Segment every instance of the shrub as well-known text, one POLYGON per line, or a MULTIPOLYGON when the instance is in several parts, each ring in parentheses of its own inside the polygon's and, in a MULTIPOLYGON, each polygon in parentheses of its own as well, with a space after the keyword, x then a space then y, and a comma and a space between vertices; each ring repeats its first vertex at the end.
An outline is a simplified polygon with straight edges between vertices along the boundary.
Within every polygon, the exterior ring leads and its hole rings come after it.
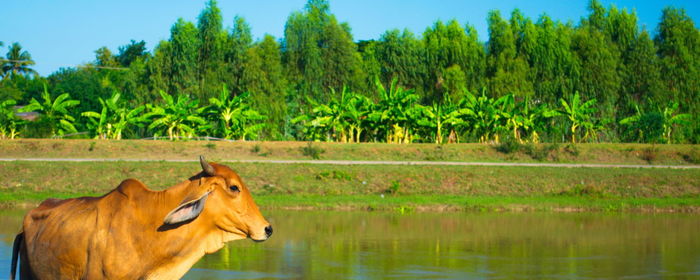
POLYGON ((559 150, 559 145, 555 143, 554 144, 544 145, 545 144, 539 145, 533 144, 523 145, 524 152, 532 158, 538 161, 546 160, 550 157, 551 152, 559 150))
POLYGON ((574 144, 568 144, 564 147, 564 151, 575 157, 578 157, 580 153, 580 151, 576 145, 574 144))
POLYGON ((700 151, 699 153, 698 149, 693 149, 690 151, 682 155, 683 159, 688 162, 694 164, 700 164, 700 151))
POLYGON ((653 146, 643 149, 639 157, 649 163, 651 163, 657 159, 658 153, 658 148, 652 145, 653 146))
POLYGON ((494 146, 497 151, 506 154, 510 154, 515 153, 521 150, 522 148, 522 144, 521 144, 516 140, 510 137, 506 137, 501 143, 497 144, 494 146))
POLYGON ((390 194, 397 194, 400 190, 400 182, 398 181, 392 181, 390 186, 385 191, 385 193, 390 194))
POLYGON ((308 142, 306 146, 300 148, 303 155, 311 157, 312 159, 316 159, 316 160, 321 158, 321 154, 322 154, 326 151, 321 148, 314 145, 313 142, 308 142))

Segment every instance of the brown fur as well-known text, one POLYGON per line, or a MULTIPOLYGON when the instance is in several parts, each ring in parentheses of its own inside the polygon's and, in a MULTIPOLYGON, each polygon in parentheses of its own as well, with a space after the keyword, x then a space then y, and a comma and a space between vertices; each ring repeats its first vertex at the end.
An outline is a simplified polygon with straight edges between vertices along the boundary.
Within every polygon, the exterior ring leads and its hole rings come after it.
POLYGON ((193 264, 205 254, 217 251, 229 240, 249 238, 260 241, 268 238, 264 228, 270 225, 260 213, 247 188, 236 173, 226 166, 212 163, 217 176, 208 176, 203 172, 181 183, 160 192, 150 190, 138 180, 126 179, 114 190, 101 197, 85 197, 62 200, 48 199, 27 214, 24 219, 22 232, 24 238, 20 245, 20 272, 22 279, 177 279, 186 273, 193 264), (197 218, 180 224, 168 225, 163 222, 166 215, 181 204, 201 197, 209 193, 203 209, 197 218), (228 188, 234 184, 241 190, 237 192, 228 188))

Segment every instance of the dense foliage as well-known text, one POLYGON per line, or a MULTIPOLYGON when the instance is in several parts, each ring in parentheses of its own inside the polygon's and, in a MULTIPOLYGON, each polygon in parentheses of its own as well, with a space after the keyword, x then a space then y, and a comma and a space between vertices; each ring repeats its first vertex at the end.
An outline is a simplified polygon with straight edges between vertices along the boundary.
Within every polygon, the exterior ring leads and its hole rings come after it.
POLYGON ((525 141, 582 141, 700 143, 700 31, 683 9, 665 8, 655 31, 639 27, 635 12, 601 5, 597 0, 589 2, 589 15, 577 23, 555 21, 545 14, 534 21, 515 9, 507 19, 497 10, 487 14, 488 42, 481 42, 474 27, 454 21, 437 21, 418 36, 408 30, 388 30, 376 40, 354 42, 349 24, 336 19, 327 0, 309 0, 304 9, 290 14, 281 40, 268 35, 255 42, 246 19, 237 16, 227 31, 216 1, 209 0, 194 24, 180 18, 171 26, 169 39, 160 42, 149 52, 144 41, 133 41, 119 48, 116 54, 104 47, 95 51, 95 62, 75 68, 63 68, 45 78, 35 74, 32 57, 18 42, 10 45, 0 68, 0 138, 43 137, 83 132, 98 138, 139 138, 153 136, 181 137, 212 136, 233 139, 342 141, 347 142, 498 142, 504 137, 525 141), (11 112, 40 112, 39 121, 23 121, 11 112))

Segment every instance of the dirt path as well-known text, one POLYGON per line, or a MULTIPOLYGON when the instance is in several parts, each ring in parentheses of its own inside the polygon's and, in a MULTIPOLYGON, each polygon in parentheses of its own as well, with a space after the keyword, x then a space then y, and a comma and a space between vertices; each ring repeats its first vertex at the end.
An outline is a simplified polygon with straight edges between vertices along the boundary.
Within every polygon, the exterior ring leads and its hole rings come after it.
MULTIPOLYGON (((241 163, 262 163, 285 164, 315 164, 338 165, 432 165, 455 166, 497 166, 520 167, 549 167, 572 168, 658 168, 681 169, 700 169, 700 165, 640 165, 618 164, 598 164, 576 163, 503 163, 481 162, 464 162, 442 161, 366 161, 344 160, 245 160, 225 159, 224 162, 241 163)), ((103 158, 0 158, 0 161, 32 161, 55 162, 117 162, 121 161, 128 162, 156 162, 160 161, 167 162, 197 162, 197 160, 189 160, 167 159, 162 160, 146 159, 125 159, 103 158)))

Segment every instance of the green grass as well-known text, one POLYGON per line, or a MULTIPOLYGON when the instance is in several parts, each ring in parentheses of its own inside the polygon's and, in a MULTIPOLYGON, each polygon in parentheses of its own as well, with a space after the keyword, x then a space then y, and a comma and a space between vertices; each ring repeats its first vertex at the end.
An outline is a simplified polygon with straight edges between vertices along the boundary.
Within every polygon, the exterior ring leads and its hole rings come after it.
POLYGON ((656 145, 642 144, 578 144, 574 146, 569 144, 546 144, 515 146, 504 149, 503 145, 475 144, 395 144, 373 143, 349 144, 333 143, 283 142, 254 142, 168 141, 134 140, 65 140, 43 139, 19 139, 17 140, 0 140, 0 157, 26 158, 30 157, 53 158, 65 157, 74 158, 103 158, 174 159, 195 160, 200 154, 214 160, 239 159, 295 159, 360 160, 433 161, 519 162, 599 163, 606 164, 664 164, 677 165, 698 164, 698 145, 656 145))
MULTIPOLYGON (((700 170, 654 169, 519 167, 453 166, 407 166, 281 164, 259 163, 230 163, 231 167, 238 172, 247 184, 262 208, 368 209, 409 211, 414 210, 497 210, 578 211, 582 210, 605 211, 698 211, 700 203, 700 170)), ((0 205, 33 204, 50 197, 64 198, 88 195, 101 195, 111 190, 126 178, 137 178, 153 189, 162 190, 200 171, 197 163, 145 162, 21 162, 0 162, 0 205)))
POLYGON ((258 204, 264 205, 269 208, 299 209, 364 210, 381 210, 410 211, 426 210, 435 211, 602 211, 609 212, 632 211, 646 211, 657 212, 661 211, 696 212, 700 209, 700 198, 696 197, 674 198, 617 198, 595 199, 578 196, 536 196, 530 197, 490 196, 410 195, 398 196, 364 195, 338 196, 306 195, 300 196, 264 195, 255 197, 258 204))

